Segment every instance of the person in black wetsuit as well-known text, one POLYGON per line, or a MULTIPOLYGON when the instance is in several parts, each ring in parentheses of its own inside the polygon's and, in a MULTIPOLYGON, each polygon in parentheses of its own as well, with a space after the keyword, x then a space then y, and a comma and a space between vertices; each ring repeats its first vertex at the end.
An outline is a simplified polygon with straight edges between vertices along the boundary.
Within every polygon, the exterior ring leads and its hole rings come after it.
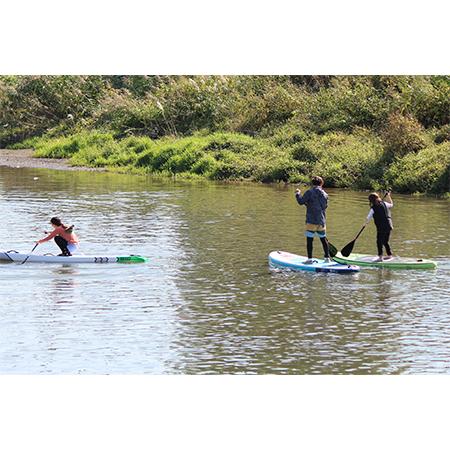
POLYGON ((369 223, 370 219, 373 218, 377 229, 377 239, 376 241, 377 245, 378 257, 376 261, 383 262, 383 246, 386 250, 387 256, 384 260, 389 260, 393 258, 392 252, 389 243, 390 233, 393 228, 393 224, 390 210, 393 206, 393 202, 389 191, 386 196, 387 201, 383 201, 377 193, 371 193, 368 197, 371 208, 366 220, 365 225, 369 223))

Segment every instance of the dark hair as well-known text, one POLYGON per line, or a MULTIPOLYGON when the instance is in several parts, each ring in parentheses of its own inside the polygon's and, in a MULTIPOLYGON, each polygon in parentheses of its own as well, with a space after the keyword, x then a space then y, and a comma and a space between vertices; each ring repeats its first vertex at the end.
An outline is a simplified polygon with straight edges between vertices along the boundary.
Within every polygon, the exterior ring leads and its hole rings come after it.
POLYGON ((71 233, 73 232, 74 225, 68 226, 64 225, 59 217, 52 217, 50 221, 50 223, 51 223, 56 226, 62 226, 66 232, 71 233))
POLYGON ((63 225, 61 219, 57 217, 53 217, 50 219, 50 223, 57 226, 61 226, 63 225))
POLYGON ((368 197, 368 199, 371 205, 373 205, 377 204, 381 202, 381 200, 380 196, 376 193, 371 193, 368 197))
POLYGON ((322 178, 319 176, 314 176, 311 181, 312 185, 317 186, 322 186, 324 182, 322 178))

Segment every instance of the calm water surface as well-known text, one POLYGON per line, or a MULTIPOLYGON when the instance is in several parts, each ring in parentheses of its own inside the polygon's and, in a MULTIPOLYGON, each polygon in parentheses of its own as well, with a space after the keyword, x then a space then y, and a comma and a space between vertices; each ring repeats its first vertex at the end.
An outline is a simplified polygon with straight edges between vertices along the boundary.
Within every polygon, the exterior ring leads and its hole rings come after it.
MULTIPOLYGON (((0 167, 0 249, 29 252, 37 239, 41 238, 51 216, 60 214, 67 224, 75 223, 84 254, 143 254, 151 258, 147 265, 90 265, 68 266, 37 264, 0 264, 0 374, 222 374, 226 373, 265 374, 325 374, 450 373, 450 201, 394 195, 392 250, 398 255, 429 257, 440 263, 436 271, 397 271, 366 269, 355 275, 297 273, 270 269, 267 262, 268 252, 278 249, 305 254, 303 231, 305 209, 295 204, 294 187, 203 183, 190 184, 103 173, 71 172, 0 167)), ((363 223, 368 210, 367 193, 329 189, 328 227, 330 240, 339 248, 352 239, 363 223)), ((354 251, 375 253, 375 231, 372 223, 358 241, 354 251)), ((36 253, 57 252, 53 242, 38 247, 36 253)), ((315 256, 320 256, 320 241, 315 241, 315 256)))

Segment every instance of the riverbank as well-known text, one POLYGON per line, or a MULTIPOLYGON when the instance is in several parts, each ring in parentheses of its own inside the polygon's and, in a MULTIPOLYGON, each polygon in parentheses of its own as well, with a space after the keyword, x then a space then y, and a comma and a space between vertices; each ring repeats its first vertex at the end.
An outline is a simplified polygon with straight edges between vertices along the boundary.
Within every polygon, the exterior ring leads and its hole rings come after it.
POLYGON ((278 182, 309 184, 310 173, 319 173, 325 180, 325 187, 353 188, 359 190, 376 190, 389 189, 400 193, 436 196, 440 198, 450 198, 449 183, 450 152, 435 152, 436 148, 427 149, 385 167, 382 149, 372 141, 371 146, 367 136, 327 136, 326 142, 315 141, 313 147, 302 144, 297 151, 285 153, 283 149, 268 142, 237 134, 217 133, 205 136, 194 136, 190 138, 153 140, 143 137, 132 137, 122 140, 116 140, 106 133, 83 133, 65 138, 33 140, 34 149, 0 149, 0 166, 50 169, 68 171, 81 171, 114 172, 191 180, 278 182), (366 150, 361 152, 360 147, 365 142, 366 150), (297 160, 295 153, 299 154, 302 161, 297 160))
POLYGON ((384 147, 379 137, 369 130, 359 129, 351 134, 340 132, 330 132, 323 135, 309 134, 292 127, 283 127, 272 135, 265 137, 226 132, 200 133, 185 137, 168 136, 160 139, 152 139, 146 136, 119 138, 108 132, 96 131, 85 131, 65 136, 53 137, 44 136, 32 138, 22 144, 26 147, 35 149, 33 156, 45 159, 65 160, 65 167, 80 166, 126 173, 185 179, 206 179, 220 181, 235 181, 309 183, 312 174, 318 174, 324 178, 326 187, 347 188, 361 190, 379 190, 388 188, 401 193, 449 196, 450 142, 436 143, 432 134, 428 134, 425 147, 401 156, 391 155, 384 147))
POLYGON ((37 158, 33 156, 33 149, 22 149, 16 150, 4 149, 0 149, 0 166, 3 166, 15 168, 36 168, 73 171, 77 170, 90 171, 105 171, 105 168, 95 168, 83 166, 76 166, 70 165, 69 159, 65 158, 58 159, 50 158, 37 158))

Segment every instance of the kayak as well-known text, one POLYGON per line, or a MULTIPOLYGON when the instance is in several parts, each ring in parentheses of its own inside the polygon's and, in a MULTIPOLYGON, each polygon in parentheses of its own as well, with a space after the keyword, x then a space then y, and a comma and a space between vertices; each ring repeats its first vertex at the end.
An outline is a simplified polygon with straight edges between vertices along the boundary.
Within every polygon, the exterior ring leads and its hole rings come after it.
POLYGON ((6 252, 0 250, 0 260, 20 263, 26 261, 26 263, 48 263, 71 264, 97 263, 101 264, 106 263, 143 263, 148 261, 148 258, 138 255, 116 256, 91 256, 87 255, 63 256, 30 254, 19 253, 11 250, 6 252))
POLYGON ((396 256, 389 260, 380 262, 376 262, 377 257, 372 255, 354 253, 348 257, 344 257, 340 252, 333 258, 337 262, 343 264, 355 264, 359 266, 365 266, 385 268, 396 269, 434 269, 437 267, 437 263, 431 260, 419 258, 401 257, 396 256))
POLYGON ((349 264, 341 264, 334 262, 325 263, 323 259, 313 259, 313 264, 307 264, 303 263, 308 259, 306 257, 282 251, 274 251, 269 254, 269 264, 273 266, 284 268, 288 268, 292 270, 299 270, 315 272, 342 273, 353 273, 361 271, 358 266, 349 264))

